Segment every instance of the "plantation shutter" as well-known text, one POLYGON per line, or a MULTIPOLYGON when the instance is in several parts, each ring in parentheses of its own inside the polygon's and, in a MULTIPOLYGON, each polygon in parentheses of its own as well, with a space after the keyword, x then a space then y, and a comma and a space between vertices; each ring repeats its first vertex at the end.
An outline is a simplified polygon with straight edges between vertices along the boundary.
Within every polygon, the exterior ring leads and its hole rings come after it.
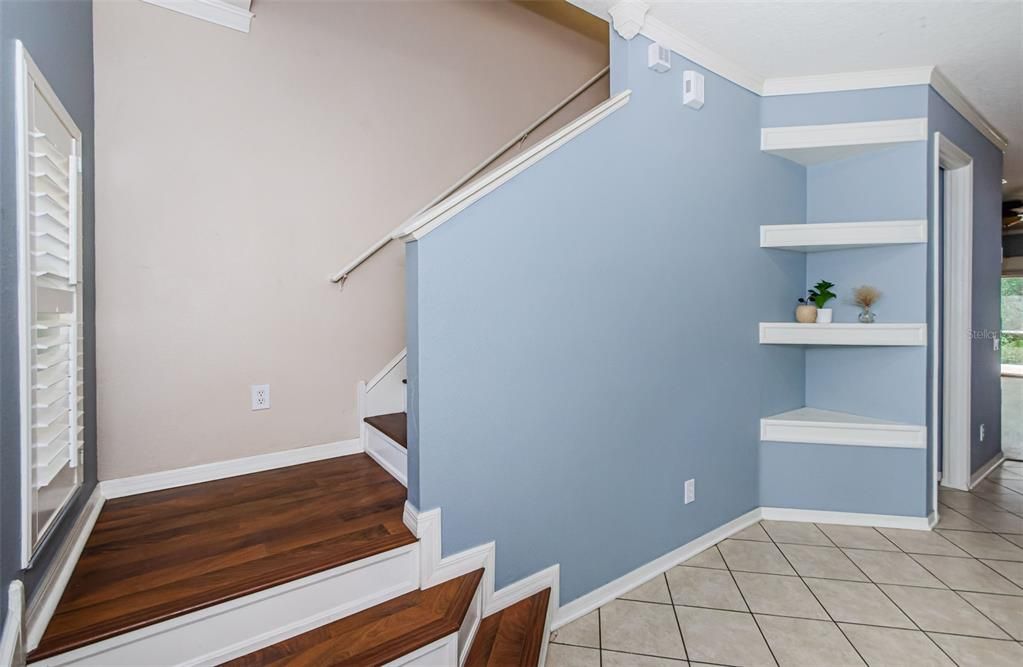
POLYGON ((81 134, 27 53, 19 43, 18 127, 19 171, 20 318, 22 343, 23 518, 23 560, 27 564, 82 482, 81 460, 84 441, 83 350, 81 307, 81 225, 82 221, 81 134))

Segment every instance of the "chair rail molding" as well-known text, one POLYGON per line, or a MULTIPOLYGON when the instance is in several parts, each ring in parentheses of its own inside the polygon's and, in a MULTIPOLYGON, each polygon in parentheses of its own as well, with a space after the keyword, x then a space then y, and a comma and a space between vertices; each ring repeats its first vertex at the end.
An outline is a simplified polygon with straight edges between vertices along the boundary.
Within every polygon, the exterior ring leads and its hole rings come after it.
POLYGON ((640 33, 644 26, 647 13, 651 6, 645 2, 634 0, 626 0, 611 7, 608 11, 612 19, 614 30, 625 39, 630 40, 640 33))
POLYGON ((249 9, 251 5, 251 0, 141 0, 147 3, 245 33, 250 32, 251 19, 255 16, 249 9))

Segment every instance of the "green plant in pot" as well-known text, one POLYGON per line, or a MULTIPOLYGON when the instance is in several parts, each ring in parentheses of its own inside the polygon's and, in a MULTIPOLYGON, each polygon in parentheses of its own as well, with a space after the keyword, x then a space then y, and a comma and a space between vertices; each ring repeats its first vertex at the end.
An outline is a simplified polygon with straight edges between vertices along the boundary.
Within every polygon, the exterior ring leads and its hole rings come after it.
POLYGON ((816 307, 816 323, 827 324, 832 322, 832 309, 826 307, 826 304, 837 296, 831 289, 835 284, 825 280, 820 280, 813 288, 808 290, 808 300, 812 301, 816 307))

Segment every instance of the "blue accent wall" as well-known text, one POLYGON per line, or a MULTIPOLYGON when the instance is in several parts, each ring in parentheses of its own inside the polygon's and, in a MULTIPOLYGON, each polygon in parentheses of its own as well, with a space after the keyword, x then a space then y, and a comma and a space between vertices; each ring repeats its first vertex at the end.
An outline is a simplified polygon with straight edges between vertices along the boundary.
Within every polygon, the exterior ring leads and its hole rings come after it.
POLYGON ((765 253, 758 246, 758 224, 802 221, 806 201, 804 168, 759 152, 759 97, 705 70, 707 105, 698 113, 679 104, 683 68, 701 69, 676 57, 671 71, 658 75, 645 67, 646 39, 627 41, 614 37, 615 84, 635 91, 629 104, 416 243, 410 267, 409 301, 416 301, 418 325, 408 342, 418 398, 410 458, 418 457, 418 480, 409 483, 421 509, 443 507, 443 548, 446 555, 496 539, 498 588, 555 563, 561 563, 561 601, 567 602, 759 506, 758 421, 763 412, 795 408, 805 392, 802 350, 757 345, 757 322, 791 318, 794 299, 804 289, 805 257, 798 253, 765 253), (683 505, 683 482, 696 478, 697 502, 683 505))
MULTIPOLYGON (((972 327, 975 334, 972 347, 971 416, 971 468, 976 471, 1001 453, 1001 408, 1000 355, 993 348, 992 339, 1000 330, 1001 222, 1001 184, 1003 155, 1001 151, 968 122, 938 94, 931 89, 929 96, 928 111, 929 133, 940 132, 973 158, 974 183, 973 204, 973 300, 972 327), (986 437, 982 443, 979 439, 979 424, 985 424, 986 437)), ((928 194, 934 185, 928 168, 928 194)), ((931 139, 930 151, 935 150, 931 139)))
POLYGON ((52 0, 46 1, 0 0, 0 324, 0 466, 0 601, 0 625, 7 612, 6 593, 11 580, 22 578, 30 598, 73 522, 96 485, 96 451, 94 335, 94 190, 92 2, 85 0, 52 0), (69 510, 36 556, 32 568, 20 570, 20 517, 21 513, 19 371, 17 302, 18 292, 15 145, 15 43, 20 38, 83 134, 83 241, 85 373, 85 481, 69 510))

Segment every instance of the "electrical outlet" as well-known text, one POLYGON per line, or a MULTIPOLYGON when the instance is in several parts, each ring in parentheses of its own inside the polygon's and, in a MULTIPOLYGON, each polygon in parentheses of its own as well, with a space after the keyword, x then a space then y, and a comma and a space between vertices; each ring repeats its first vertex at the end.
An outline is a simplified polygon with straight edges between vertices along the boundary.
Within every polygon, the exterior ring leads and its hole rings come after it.
POLYGON ((979 427, 979 436, 980 442, 983 442, 985 438, 985 424, 981 423, 979 427))
POLYGON ((251 409, 252 411, 269 409, 271 405, 270 400, 270 385, 266 384, 262 385, 253 385, 250 387, 251 393, 251 409))
POLYGON ((684 501, 685 504, 689 504, 695 500, 695 479, 690 479, 685 482, 684 489, 685 496, 684 501))

